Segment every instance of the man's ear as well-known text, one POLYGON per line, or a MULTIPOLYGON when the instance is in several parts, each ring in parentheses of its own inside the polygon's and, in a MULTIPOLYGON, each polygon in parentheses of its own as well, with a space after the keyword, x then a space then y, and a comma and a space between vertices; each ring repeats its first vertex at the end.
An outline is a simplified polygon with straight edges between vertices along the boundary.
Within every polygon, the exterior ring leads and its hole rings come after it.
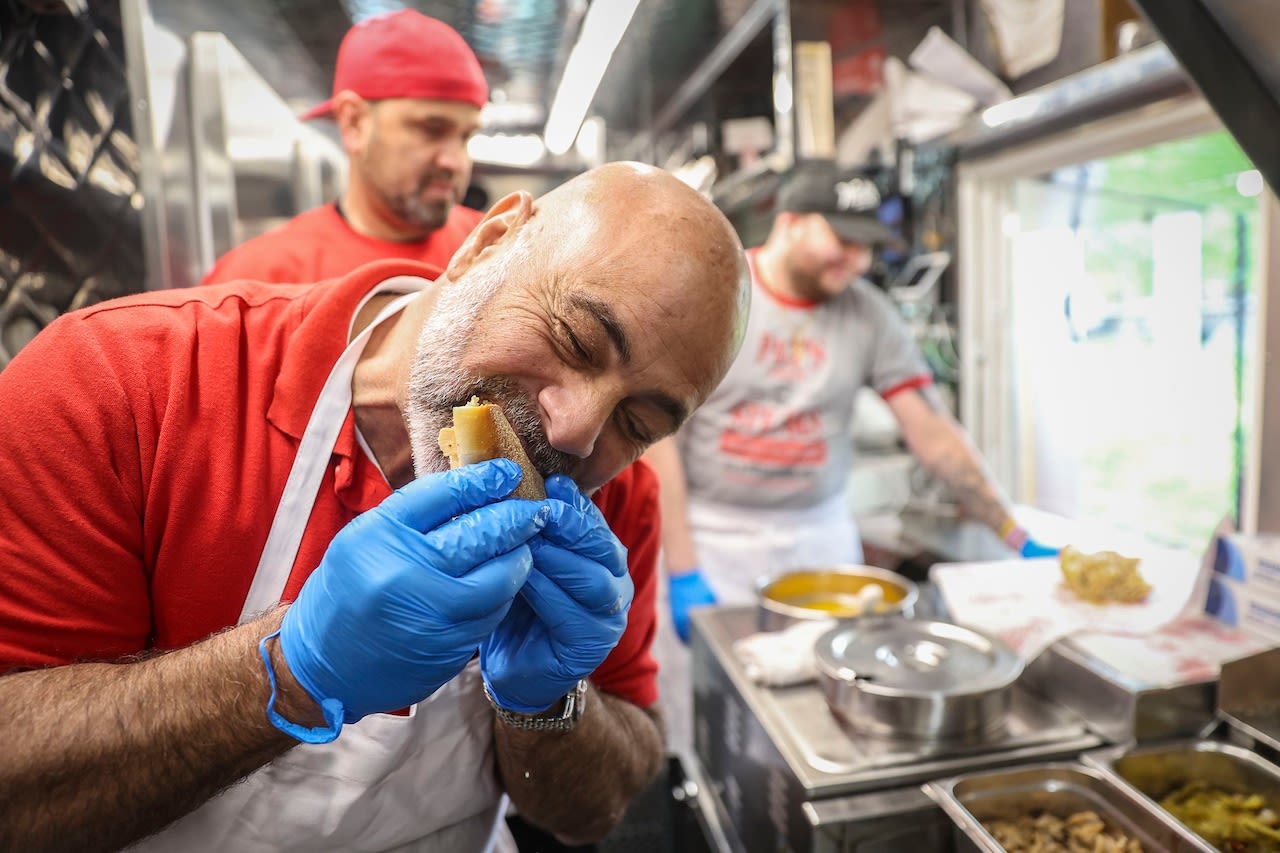
POLYGON ((507 235, 515 232, 530 219, 534 211, 533 197, 526 191, 517 191, 506 196, 493 205, 452 257, 445 270, 446 277, 451 281, 455 281, 462 275, 481 257, 485 250, 495 245, 507 235))
POLYGON ((337 125, 343 147, 349 156, 363 151, 372 127, 372 104, 350 90, 343 90, 334 96, 332 114, 334 120, 337 125))

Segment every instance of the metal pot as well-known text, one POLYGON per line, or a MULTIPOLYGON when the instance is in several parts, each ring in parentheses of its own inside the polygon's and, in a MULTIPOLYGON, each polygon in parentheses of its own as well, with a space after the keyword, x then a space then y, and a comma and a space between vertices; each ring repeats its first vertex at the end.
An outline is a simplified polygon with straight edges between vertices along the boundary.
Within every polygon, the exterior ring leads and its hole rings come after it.
POLYGON ((760 629, 766 631, 780 630, 798 622, 836 619, 841 621, 868 615, 910 616, 919 597, 919 590, 916 584, 896 573, 869 566, 850 564, 840 564, 826 567, 792 569, 762 579, 757 585, 760 629), (869 586, 879 587, 880 596, 872 614, 863 613, 863 596, 869 586))
POLYGON ((874 619, 839 626, 821 636, 815 646, 819 676, 829 707, 854 732, 880 737, 933 740, 977 740, 1001 729, 1012 701, 1012 686, 1022 672, 1023 662, 1014 650, 997 638, 947 622, 899 619, 874 619))

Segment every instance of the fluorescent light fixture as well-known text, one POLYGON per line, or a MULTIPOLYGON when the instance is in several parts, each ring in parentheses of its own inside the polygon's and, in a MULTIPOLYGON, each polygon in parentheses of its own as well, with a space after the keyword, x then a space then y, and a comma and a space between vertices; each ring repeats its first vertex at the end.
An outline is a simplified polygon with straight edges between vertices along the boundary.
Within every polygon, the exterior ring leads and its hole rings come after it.
POLYGON ((468 141, 468 151, 472 159, 479 162, 520 167, 531 166, 541 161, 546 154, 546 150, 541 138, 535 134, 492 135, 484 134, 476 134, 468 141))
POLYGON ((566 153, 572 146, 613 54, 633 16, 640 0, 593 0, 585 15, 578 39, 569 56, 545 126, 544 137, 547 149, 557 156, 566 153))
POLYGON ((593 116, 583 120, 574 147, 576 152, 583 162, 590 167, 598 166, 604 163, 606 152, 606 129, 603 117, 593 116))
POLYGON ((524 101, 512 101, 502 102, 490 101, 481 110, 480 123, 483 128, 531 128, 545 121, 546 115, 544 108, 540 104, 524 101))

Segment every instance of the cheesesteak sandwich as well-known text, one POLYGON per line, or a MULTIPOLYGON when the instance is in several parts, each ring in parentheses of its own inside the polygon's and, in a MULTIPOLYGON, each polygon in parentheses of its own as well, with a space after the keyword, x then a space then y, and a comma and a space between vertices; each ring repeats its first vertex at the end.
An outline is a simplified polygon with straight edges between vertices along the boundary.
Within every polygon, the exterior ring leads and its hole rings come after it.
POLYGON ((530 461, 518 437, 507 420, 501 408, 494 404, 481 402, 478 397, 472 397, 468 405, 453 408, 454 427, 440 429, 438 441, 441 450, 449 460, 451 469, 499 457, 509 459, 520 465, 523 471, 523 480, 510 497, 542 501, 546 496, 543 478, 530 461))

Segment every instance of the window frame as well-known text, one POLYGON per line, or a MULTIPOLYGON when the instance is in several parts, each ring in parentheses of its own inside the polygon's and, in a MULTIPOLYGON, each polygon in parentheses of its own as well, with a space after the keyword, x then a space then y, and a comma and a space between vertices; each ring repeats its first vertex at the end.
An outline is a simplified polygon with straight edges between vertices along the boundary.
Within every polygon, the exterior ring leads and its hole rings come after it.
MULTIPOLYGON (((1015 214, 1014 187, 1017 182, 1063 168, 1186 137, 1222 130, 1223 125, 1203 98, 1192 93, 1146 105, 957 165, 958 331, 961 355, 959 415, 998 481, 1006 485, 1015 503, 1035 505, 1037 496, 1031 441, 1015 434, 1020 423, 1030 423, 1014 409, 1036 391, 1033 378, 1019 374, 1013 353, 1011 251, 1005 228, 1015 214)), ((1280 239, 1280 204, 1269 187, 1258 196, 1257 295, 1258 328, 1256 376, 1244 390, 1254 416, 1248 436, 1239 523, 1243 533, 1280 532, 1280 363, 1268 371, 1266 352, 1280 352, 1280 299, 1267 299, 1271 284, 1280 281, 1280 239)))

